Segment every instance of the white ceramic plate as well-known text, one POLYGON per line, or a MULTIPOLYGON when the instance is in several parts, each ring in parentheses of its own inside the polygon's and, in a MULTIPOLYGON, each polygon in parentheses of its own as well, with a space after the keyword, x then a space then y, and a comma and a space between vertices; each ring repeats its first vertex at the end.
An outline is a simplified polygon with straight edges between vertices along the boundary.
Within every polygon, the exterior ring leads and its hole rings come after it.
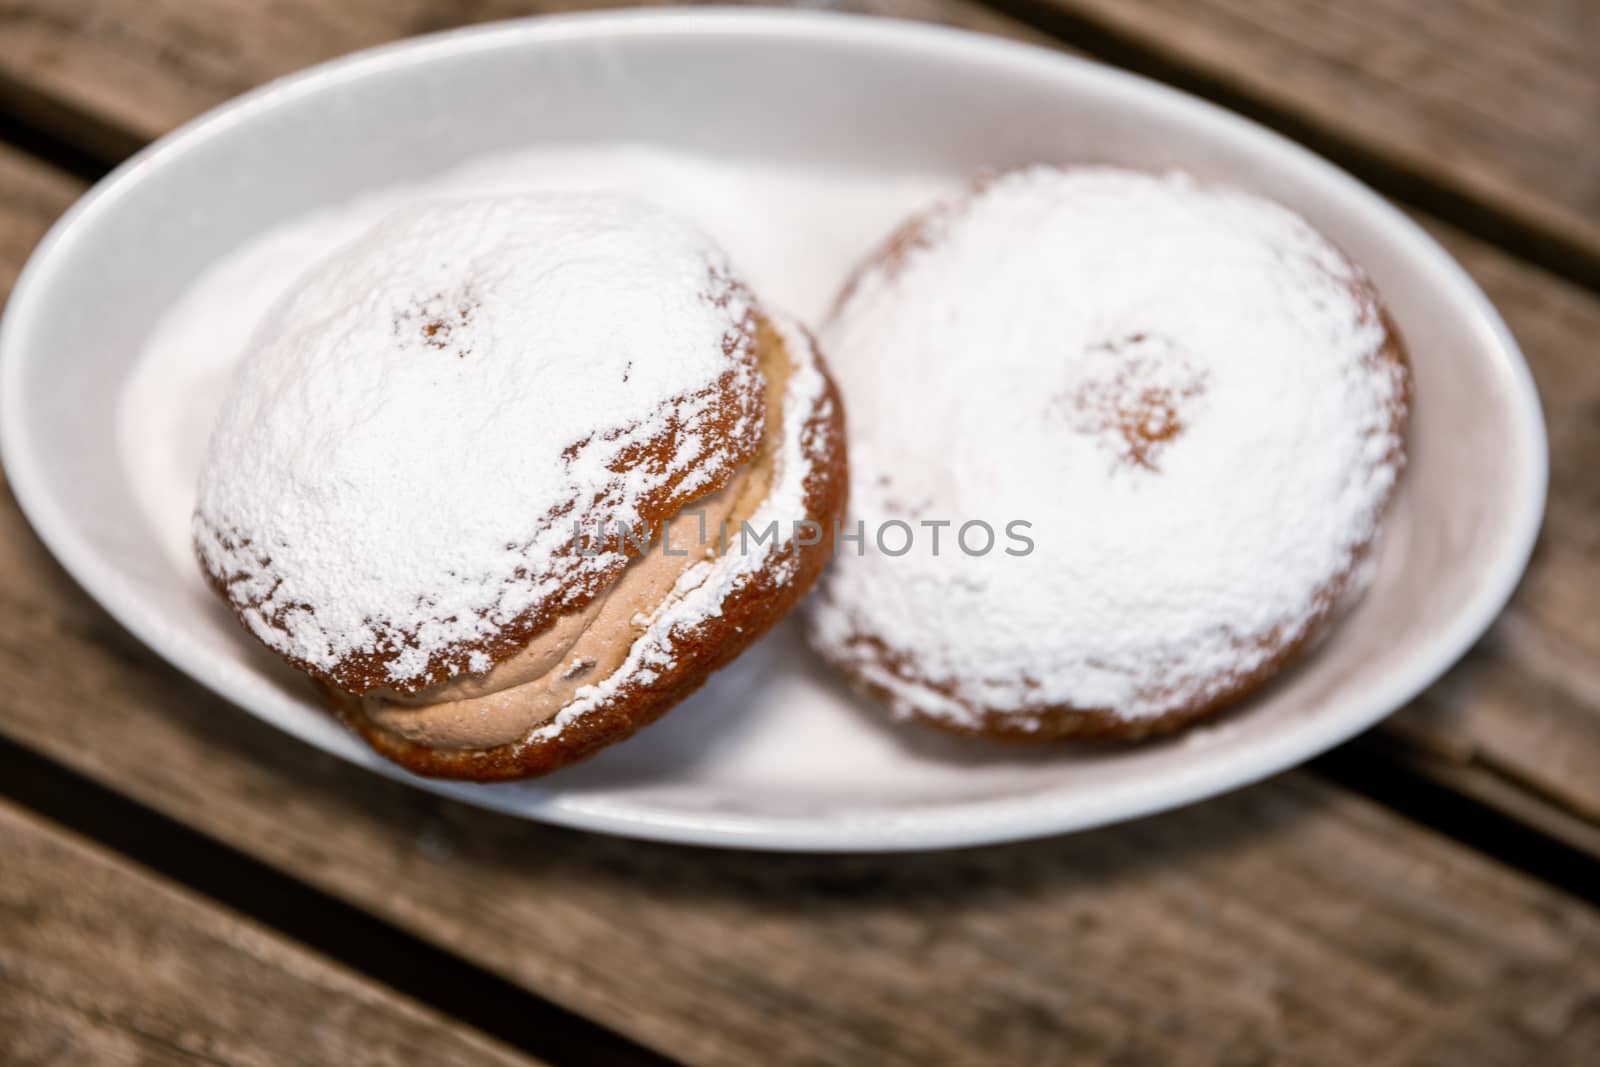
POLYGON ((130 160, 61 219, 23 272, 0 328, 0 443, 11 484, 36 529, 63 563, 118 620, 174 664, 252 713, 327 752, 470 803, 574 827, 684 842, 789 850, 892 850, 980 844, 1068 831, 1157 811, 1256 780, 1330 748, 1406 702, 1461 655, 1501 609, 1527 560, 1542 513, 1547 461, 1540 410, 1528 371, 1499 316, 1456 263, 1404 216, 1341 171, 1249 122, 1153 83, 1051 52, 931 27, 835 16, 698 10, 559 17, 475 29, 382 48, 269 85, 211 113, 130 160), (888 724, 828 679, 785 626, 660 724, 590 763, 539 782, 479 787, 413 779, 376 757, 322 713, 303 681, 252 645, 136 507, 115 428, 134 357, 160 315, 208 263, 272 226, 379 186, 426 177, 462 160, 532 144, 646 142, 722 157, 852 169, 866 176, 918 171, 963 177, 986 167, 1085 160, 1184 170, 1272 195, 1308 216, 1373 273, 1413 350, 1418 394, 1410 470, 1381 549, 1376 587, 1313 658, 1219 724, 1142 748, 994 748, 888 724))

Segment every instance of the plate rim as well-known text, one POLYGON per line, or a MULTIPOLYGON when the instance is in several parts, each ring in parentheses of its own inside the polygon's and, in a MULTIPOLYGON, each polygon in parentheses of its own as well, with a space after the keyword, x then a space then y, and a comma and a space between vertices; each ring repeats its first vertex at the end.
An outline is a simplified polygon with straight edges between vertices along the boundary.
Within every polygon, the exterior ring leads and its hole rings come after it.
POLYGON ((47 548, 90 596, 152 651, 237 708, 306 743, 396 780, 469 804, 565 827, 662 842, 777 852, 907 852, 990 845, 1068 833, 1150 815, 1248 785, 1296 765, 1365 730, 1411 700, 1461 658, 1501 613, 1525 570, 1542 525, 1548 482, 1548 444, 1541 405, 1527 360, 1497 310, 1463 267, 1411 218, 1338 166, 1263 126, 1193 95, 1131 73, 1050 49, 946 26, 832 12, 713 8, 586 12, 537 16, 445 31, 368 48, 276 79, 207 111, 148 145, 106 175, 63 213, 28 257, 0 318, 0 460, 21 510, 47 548), (1412 258, 1440 280, 1492 352, 1511 391, 1512 434, 1527 462, 1517 476, 1505 550, 1449 624, 1424 637, 1401 669, 1366 700, 1264 739, 1236 759, 1197 759, 1155 786, 1142 779, 1071 806, 1049 806, 1047 792, 855 820, 705 812, 653 812, 553 790, 532 797, 498 787, 417 778, 363 748, 334 750, 276 716, 237 699, 210 655, 194 654, 137 600, 113 568, 74 530, 69 511, 55 507, 25 427, 19 389, 34 312, 67 252, 93 222, 164 160, 283 101, 378 72, 491 49, 573 38, 755 33, 914 49, 941 55, 1072 72, 1117 93, 1177 109, 1233 138, 1254 139, 1283 159, 1322 171, 1319 177, 1355 199, 1391 241, 1409 246, 1412 258))

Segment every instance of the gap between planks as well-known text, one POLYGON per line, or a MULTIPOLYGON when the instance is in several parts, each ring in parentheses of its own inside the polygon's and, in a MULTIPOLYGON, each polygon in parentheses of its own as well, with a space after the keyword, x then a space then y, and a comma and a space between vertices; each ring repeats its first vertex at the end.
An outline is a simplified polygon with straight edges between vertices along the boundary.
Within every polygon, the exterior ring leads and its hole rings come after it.
MULTIPOLYGON (((1099 4, 1067 0, 972 0, 1095 59, 1179 89, 1234 111, 1299 143, 1335 163, 1379 191, 1591 291, 1600 293, 1600 248, 1590 239, 1589 227, 1562 225, 1562 212, 1512 211, 1465 183, 1445 183, 1419 169, 1414 160, 1397 158, 1383 146, 1367 144, 1357 135, 1311 116, 1289 103, 1274 101, 1258 90, 1241 84, 1227 67, 1213 67, 1189 57, 1181 48, 1157 49, 1137 34, 1118 27, 1099 4)), ((1169 33, 1182 33, 1181 15, 1167 14, 1169 33)), ((1600 137, 1600 117, 1597 113, 1594 137, 1600 137)))
MULTIPOLYGON (((1581 70, 1585 33, 1600 36, 1600 19, 1565 14, 1566 37, 1534 22, 1559 10, 1560 0, 1541 0, 1527 20, 1483 10, 1464 0, 1408 14, 1393 0, 1313 4, 1291 12, 1266 0, 822 0, 826 9, 942 22, 1020 39, 1063 45, 1212 100, 1276 129, 1346 167, 1378 189, 1583 286, 1600 292, 1600 224, 1592 219, 1600 151, 1567 140, 1600 132, 1600 79, 1581 70), (1504 101, 1470 101, 1475 91, 1507 97, 1504 101)), ((11 36, 11 55, 0 46, 0 103, 38 128, 63 131, 76 146, 107 166, 204 107, 289 69, 378 41, 495 18, 615 6, 606 1, 485 0, 465 11, 442 0, 415 0, 401 7, 359 0, 331 9, 299 0, 249 15, 224 4, 155 0, 147 6, 74 0, 18 0, 12 11, 0 4, 0 39, 11 36)))
MULTIPOLYGON (((1583 781, 1585 761, 1600 756, 1600 710, 1581 695, 1600 686, 1600 677, 1583 671, 1580 660, 1592 650, 1597 637, 1573 619, 1587 608, 1568 602, 1548 580, 1540 584, 1539 611, 1553 604, 1560 613, 1555 626, 1502 625, 1469 667, 1455 672, 1443 690, 1472 689, 1450 700, 1432 692, 1385 730, 1403 743, 1431 750, 1436 758, 1408 762, 1419 774, 1480 798, 1497 798, 1523 814, 1548 813, 1537 821, 1541 830, 1573 847, 1593 849, 1591 830, 1600 825, 1600 787, 1583 781), (1538 726, 1511 732, 1517 694, 1530 692, 1538 688, 1550 709, 1535 709, 1538 726), (1456 684, 1466 675, 1485 675, 1473 688, 1456 684), (1576 725, 1564 733, 1552 725, 1563 719, 1576 725), (1547 664, 1537 673, 1526 666, 1534 659, 1547 664), (1464 716, 1459 708, 1470 701, 1475 710, 1464 716), (1548 771, 1551 761, 1575 765, 1548 771), (1506 635, 1525 635, 1513 648, 1506 635)), ((1404 176, 1404 172, 1351 141, 1325 136, 1311 123, 1261 103, 1218 77, 1155 55, 1129 35, 1106 28, 1100 21, 1068 11, 1064 0, 992 0, 995 10, 1027 4, 1032 21, 1107 61, 1179 84, 1278 127, 1360 171, 1362 164, 1404 176)), ((107 160, 142 143, 135 133, 108 134, 113 125, 15 82, 0 82, 0 100, 24 101, 23 114, 0 119, 0 135, 88 181, 104 172, 107 160), (47 130, 39 121, 61 123, 47 130)), ((864 0, 843 7, 943 20, 1028 40, 1029 32, 984 8, 942 4, 932 0, 864 0)), ((1579 543, 1597 519, 1582 514, 1571 500, 1582 488, 1552 484, 1552 523, 1542 547, 1548 556, 1560 536, 1561 571, 1571 577, 1583 563, 1579 543)), ((1555 446, 1595 452, 1580 411, 1560 419, 1552 412, 1552 436, 1555 446)), ((1485 265, 1526 288, 1527 280, 1480 250, 1466 262, 1481 276, 1485 265)), ((1540 377, 1545 397, 1567 397, 1576 378, 1569 367, 1551 389, 1551 374, 1540 377)), ((1423 182, 1425 188, 1409 200, 1436 201, 1437 187, 1423 182)), ((1524 337, 1536 316, 1527 313, 1513 323, 1524 337)), ((1573 479, 1557 454, 1555 476, 1573 479)), ((1458 254, 1462 243, 1441 234, 1458 254)), ((1531 356, 1539 354, 1537 341, 1527 344, 1531 356)), ((183 94, 173 110, 191 104, 183 94)), ((1566 467, 1582 468, 1582 459, 1565 463, 1566 467)), ((363 26, 360 35, 383 31, 363 26)))
MULTIPOLYGON (((202 895, 434 1011, 552 1065, 603 1063, 620 1067, 670 1067, 677 1062, 290 876, 258 860, 172 820, 0 736, 0 797, 33 811, 202 895)), ((0 938, 0 978, 5 970, 6 948, 0 938)), ((0 831, 4 830, 5 801, 0 799, 0 831)))
MULTIPOLYGON (((1575 1060, 1577 1059, 1574 1059, 1574 1062, 1580 1062, 1575 1060)), ((346 773, 349 773, 349 771, 346 771, 346 773)), ((125 642, 126 644, 126 641, 125 642)))
MULTIPOLYGON (((1465 800, 1513 816, 1556 851, 1567 850, 1600 857, 1600 826, 1573 813, 1570 807, 1540 788, 1541 782, 1498 766, 1473 752, 1450 753, 1452 739, 1436 730, 1430 733, 1428 721, 1420 716, 1415 726, 1409 717, 1401 716, 1383 730, 1387 744, 1367 742, 1360 747, 1367 760, 1378 760, 1384 786, 1381 790, 1365 787, 1362 775, 1349 773, 1353 759, 1346 755, 1339 760, 1340 773, 1327 774, 1333 781, 1406 812, 1406 797, 1421 794, 1396 788, 1396 775, 1410 775, 1460 793, 1465 800)), ((1512 858, 1520 853, 1513 844, 1479 835, 1466 843, 1571 889, 1574 879, 1550 874, 1573 866, 1565 862, 1532 866, 1512 858)), ((39 194, 44 200, 36 212, 23 212, 37 224, 16 238, 11 258, 19 260, 36 235, 31 230, 41 227, 66 202, 41 186, 39 194)), ((51 159, 62 157, 70 150, 34 135, 25 136, 17 147, 44 147, 51 159)), ((17 128, 0 122, 0 142, 17 128)), ((1472 828, 1472 821, 1460 821, 1457 828, 1472 828)), ((1544 855, 1548 851, 1535 848, 1534 855, 1544 855)), ((0 283, 8 283, 8 276, 0 274, 0 283)))
POLYGON ((0 855, 5 857, 0 897, 0 1059, 14 1065, 67 1063, 204 1065, 324 1062, 359 1067, 414 1061, 458 1067, 478 1064, 535 1066, 496 1042, 275 935, 270 930, 146 871, 0 798, 0 855))

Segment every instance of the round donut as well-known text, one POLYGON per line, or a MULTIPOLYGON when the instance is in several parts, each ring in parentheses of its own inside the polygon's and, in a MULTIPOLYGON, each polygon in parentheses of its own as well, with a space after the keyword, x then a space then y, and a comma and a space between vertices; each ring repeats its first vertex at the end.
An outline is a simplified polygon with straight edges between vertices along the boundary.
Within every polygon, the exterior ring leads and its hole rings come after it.
POLYGON ((1302 218, 1278 204, 1235 189, 1111 167, 1034 167, 996 176, 906 222, 846 285, 822 334, 849 406, 852 459, 851 530, 808 613, 808 634, 821 655, 898 715, 962 734, 1021 739, 1138 738, 1177 728, 1240 701, 1309 647, 1364 582, 1367 558, 1403 466, 1412 387, 1405 348, 1369 277, 1302 218))
POLYGON ((818 577, 845 497, 846 466, 841 407, 815 344, 796 324, 762 309, 711 240, 671 215, 623 198, 551 194, 428 203, 404 209, 309 273, 277 306, 248 349, 228 393, 202 472, 192 530, 202 570, 253 635, 315 681, 340 715, 379 752, 420 774, 486 781, 539 775, 585 757, 659 717, 779 619, 818 577), (743 538, 744 524, 776 535, 743 538))

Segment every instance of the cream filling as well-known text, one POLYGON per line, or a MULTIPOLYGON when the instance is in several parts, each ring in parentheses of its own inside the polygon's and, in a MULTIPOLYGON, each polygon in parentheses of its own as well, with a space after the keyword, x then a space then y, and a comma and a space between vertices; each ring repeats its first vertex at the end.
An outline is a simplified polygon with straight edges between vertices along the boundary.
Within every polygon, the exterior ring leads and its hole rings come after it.
POLYGON ((663 535, 625 569, 615 583, 586 607, 559 617, 517 653, 482 674, 462 676, 410 695, 381 689, 358 698, 361 711, 376 725, 410 741, 439 749, 486 748, 521 740, 571 702, 580 689, 610 677, 623 665, 635 641, 643 634, 652 613, 691 565, 716 557, 729 544, 738 544, 740 523, 754 514, 769 493, 782 440, 783 397, 793 362, 774 330, 762 325, 759 360, 766 380, 766 428, 755 459, 738 470, 725 489, 689 504, 664 526, 663 535))

